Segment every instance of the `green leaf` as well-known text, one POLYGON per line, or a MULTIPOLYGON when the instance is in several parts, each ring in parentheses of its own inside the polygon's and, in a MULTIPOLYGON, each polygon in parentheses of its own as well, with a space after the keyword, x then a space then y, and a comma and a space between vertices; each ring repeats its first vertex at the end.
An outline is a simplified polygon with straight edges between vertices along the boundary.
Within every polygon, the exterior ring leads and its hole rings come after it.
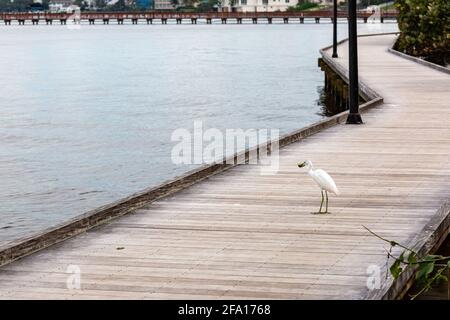
POLYGON ((444 258, 444 256, 440 255, 427 255, 424 260, 431 260, 440 259, 444 258))
POLYGON ((447 276, 441 274, 441 275, 438 276, 435 281, 437 285, 438 284, 439 284, 443 282, 446 283, 444 282, 448 282, 448 280, 447 276))
POLYGON ((416 278, 418 281, 422 281, 426 280, 433 270, 436 262, 432 261, 431 262, 421 263, 416 274, 416 278))
POLYGON ((401 266, 400 268, 400 265, 404 258, 404 253, 402 253, 399 258, 395 260, 395 262, 391 265, 390 270, 391 274, 394 278, 394 279, 398 278, 398 277, 401 273, 403 270, 401 266))
POLYGON ((416 254, 414 252, 410 252, 410 254, 408 256, 408 262, 411 266, 411 264, 413 265, 417 263, 417 261, 416 254))
POLYGON ((400 261, 397 260, 391 265, 390 270, 391 274, 394 278, 395 280, 401 274, 402 270, 402 268, 398 265, 400 265, 400 261))

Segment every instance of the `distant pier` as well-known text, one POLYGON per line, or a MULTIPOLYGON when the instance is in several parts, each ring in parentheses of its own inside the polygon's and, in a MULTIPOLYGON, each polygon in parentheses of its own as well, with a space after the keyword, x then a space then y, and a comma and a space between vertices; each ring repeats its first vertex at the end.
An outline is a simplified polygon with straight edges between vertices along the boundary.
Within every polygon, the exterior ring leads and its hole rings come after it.
MULTIPOLYGON (((275 22, 290 23, 301 23, 310 22, 319 23, 324 21, 328 22, 332 22, 333 18, 333 13, 329 10, 323 10, 321 11, 289 12, 217 12, 195 13, 163 12, 142 12, 138 13, 124 12, 83 12, 68 14, 70 13, 0 13, 0 20, 6 25, 16 24, 23 25, 30 23, 34 25, 40 24, 45 24, 50 25, 54 22, 64 25, 69 22, 76 23, 87 23, 93 25, 98 23, 107 25, 111 22, 117 24, 124 24, 124 22, 134 24, 142 23, 151 24, 155 23, 166 24, 170 22, 178 24, 186 23, 191 24, 196 24, 200 21, 207 24, 219 23, 223 24, 232 23, 241 24, 245 22, 256 24, 259 23, 266 23, 271 24, 275 22)), ((397 17, 397 11, 382 11, 374 14, 362 11, 358 13, 358 20, 367 23, 369 19, 373 19, 382 23, 386 20, 396 21, 397 17)), ((342 11, 338 13, 338 18, 344 19, 347 18, 347 12, 342 11)))

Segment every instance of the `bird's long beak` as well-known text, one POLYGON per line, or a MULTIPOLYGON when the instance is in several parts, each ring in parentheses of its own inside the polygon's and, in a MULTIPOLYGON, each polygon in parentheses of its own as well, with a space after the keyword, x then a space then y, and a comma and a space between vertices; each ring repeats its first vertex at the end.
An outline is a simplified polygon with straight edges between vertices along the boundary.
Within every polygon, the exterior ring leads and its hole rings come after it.
POLYGON ((299 163, 297 164, 299 168, 301 168, 305 166, 305 162, 301 162, 303 163, 299 163))

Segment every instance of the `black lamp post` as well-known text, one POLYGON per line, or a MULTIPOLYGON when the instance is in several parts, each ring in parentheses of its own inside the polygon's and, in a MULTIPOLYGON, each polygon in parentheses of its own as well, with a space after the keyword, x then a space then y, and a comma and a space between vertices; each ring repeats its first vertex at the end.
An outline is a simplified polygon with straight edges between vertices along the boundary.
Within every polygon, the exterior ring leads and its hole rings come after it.
POLYGON ((338 57, 337 52, 337 0, 333 0, 333 6, 334 4, 333 11, 333 51, 332 56, 333 58, 337 58, 338 57))
POLYGON ((349 114, 347 120, 347 124, 359 124, 363 123, 361 116, 359 113, 359 96, 358 73, 358 65, 357 42, 357 21, 356 0, 348 0, 348 37, 349 59, 349 114))

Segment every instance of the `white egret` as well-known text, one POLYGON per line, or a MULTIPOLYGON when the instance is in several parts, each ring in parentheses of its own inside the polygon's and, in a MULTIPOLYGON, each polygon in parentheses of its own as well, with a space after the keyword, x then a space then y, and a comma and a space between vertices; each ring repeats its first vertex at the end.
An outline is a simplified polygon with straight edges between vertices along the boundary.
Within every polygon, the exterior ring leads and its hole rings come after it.
POLYGON ((313 165, 311 161, 307 160, 302 163, 297 163, 299 168, 305 167, 308 171, 308 173, 311 177, 319 186, 321 190, 322 199, 319 211, 318 213, 328 213, 328 192, 334 193, 335 195, 339 195, 340 193, 334 181, 328 173, 321 169, 314 169, 313 165), (325 212, 322 212, 322 210, 324 199, 324 193, 325 191, 326 205, 325 212))

